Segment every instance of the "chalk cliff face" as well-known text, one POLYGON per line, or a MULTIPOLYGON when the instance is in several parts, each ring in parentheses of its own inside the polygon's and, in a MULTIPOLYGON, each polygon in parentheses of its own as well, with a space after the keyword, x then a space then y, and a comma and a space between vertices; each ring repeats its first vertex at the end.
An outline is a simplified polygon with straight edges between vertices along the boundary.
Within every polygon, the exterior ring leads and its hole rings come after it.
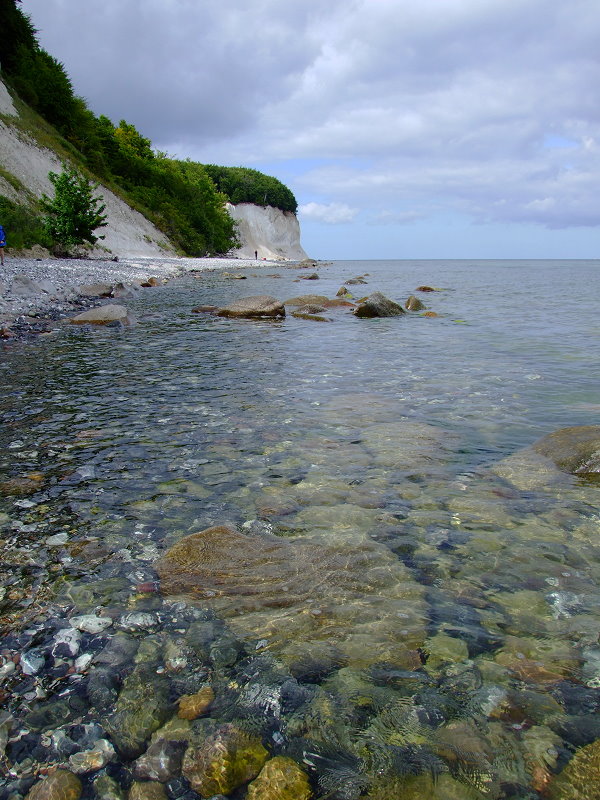
POLYGON ((241 258, 254 258, 256 250, 259 259, 280 260, 305 260, 307 256, 300 243, 300 227, 295 214, 268 206, 263 208, 252 204, 244 203, 236 205, 227 204, 227 209, 230 215, 238 224, 238 235, 243 245, 233 254, 241 258))

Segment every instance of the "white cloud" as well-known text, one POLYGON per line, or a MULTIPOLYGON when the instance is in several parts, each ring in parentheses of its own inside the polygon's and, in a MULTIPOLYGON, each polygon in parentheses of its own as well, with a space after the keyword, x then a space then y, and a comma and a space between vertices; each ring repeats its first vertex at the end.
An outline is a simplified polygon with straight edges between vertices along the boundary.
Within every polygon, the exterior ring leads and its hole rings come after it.
POLYGON ((299 214, 307 218, 331 224, 338 224, 351 222, 356 216, 358 212, 357 209, 352 208, 345 204, 339 203, 322 204, 314 202, 310 202, 299 207, 299 214))

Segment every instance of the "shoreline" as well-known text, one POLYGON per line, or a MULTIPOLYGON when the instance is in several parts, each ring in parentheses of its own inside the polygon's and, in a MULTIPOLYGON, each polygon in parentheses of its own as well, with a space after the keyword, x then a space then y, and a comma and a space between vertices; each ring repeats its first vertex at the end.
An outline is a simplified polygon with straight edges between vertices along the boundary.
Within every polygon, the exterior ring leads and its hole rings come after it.
POLYGON ((67 259, 22 257, 5 257, 4 267, 0 267, 0 339, 20 338, 45 331, 49 322, 66 318, 107 301, 106 297, 82 293, 83 287, 104 284, 113 285, 122 284, 124 289, 139 288, 153 278, 158 286, 192 271, 210 271, 232 269, 241 269, 282 262, 226 257, 219 258, 153 257, 145 256, 105 259, 67 259))

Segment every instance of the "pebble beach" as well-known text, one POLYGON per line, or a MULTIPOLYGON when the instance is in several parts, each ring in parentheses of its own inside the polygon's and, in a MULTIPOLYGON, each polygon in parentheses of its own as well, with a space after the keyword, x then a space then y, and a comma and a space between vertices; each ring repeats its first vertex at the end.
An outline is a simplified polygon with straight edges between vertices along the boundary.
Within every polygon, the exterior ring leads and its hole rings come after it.
POLYGON ((88 259, 18 258, 5 256, 5 262, 0 274, 0 325, 5 337, 37 328, 45 321, 54 320, 70 316, 102 300, 82 296, 82 287, 103 284, 115 285, 122 284, 126 287, 138 287, 152 279, 162 283, 191 271, 208 271, 246 268, 256 266, 258 262, 250 259, 220 258, 135 257, 119 259, 88 259))

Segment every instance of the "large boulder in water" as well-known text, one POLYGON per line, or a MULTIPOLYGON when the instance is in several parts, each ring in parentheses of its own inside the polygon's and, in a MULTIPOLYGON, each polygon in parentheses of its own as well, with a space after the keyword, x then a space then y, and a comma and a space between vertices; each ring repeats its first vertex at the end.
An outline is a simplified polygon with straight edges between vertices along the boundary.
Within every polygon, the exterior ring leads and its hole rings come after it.
POLYGON ((399 316, 406 313, 401 305, 391 300, 380 292, 375 292, 360 302, 354 313, 356 317, 367 318, 399 316))
POLYGON ((74 317, 69 321, 73 324, 77 324, 82 325, 86 324, 101 325, 126 325, 132 323, 128 311, 124 306, 114 304, 110 304, 93 308, 74 317))
POLYGON ((531 445, 503 459, 491 468, 494 473, 521 490, 528 491, 544 488, 549 485, 569 482, 568 474, 597 479, 600 472, 600 426, 573 426, 556 431, 541 438, 531 445))
POLYGON ((577 426, 564 428, 547 435, 532 445, 535 452, 553 461, 560 470, 577 475, 600 474, 600 425, 590 425, 588 426, 577 426))
POLYGON ((161 580, 160 589, 163 594, 211 605, 219 614, 228 617, 232 628, 237 634, 268 640, 270 648, 286 661, 297 658, 297 653, 287 653, 293 642, 305 642, 326 641, 335 645, 351 664, 362 666, 377 660, 398 660, 407 649, 419 647, 424 640, 426 610, 423 601, 423 590, 407 569, 388 548, 359 533, 348 529, 339 540, 333 541, 328 530, 322 539, 309 523, 313 536, 287 539, 270 535, 247 535, 227 526, 217 526, 187 536, 170 548, 155 566, 161 580), (399 617, 402 621, 402 636, 398 628, 399 617))
POLYGON ((285 308, 282 302, 274 297, 266 295, 258 295, 239 299, 227 306, 220 308, 217 314, 217 316, 239 318, 280 318, 285 317, 285 308))

